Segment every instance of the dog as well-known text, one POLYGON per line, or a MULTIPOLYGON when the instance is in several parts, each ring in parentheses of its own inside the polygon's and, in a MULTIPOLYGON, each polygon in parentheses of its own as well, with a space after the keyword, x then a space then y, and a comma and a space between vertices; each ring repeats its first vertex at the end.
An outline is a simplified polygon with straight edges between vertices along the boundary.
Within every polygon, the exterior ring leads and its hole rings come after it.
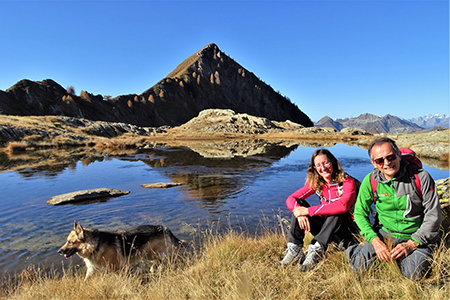
POLYGON ((175 237, 169 229, 163 226, 151 225, 143 225, 120 230, 114 232, 102 231, 94 229, 83 228, 80 223, 74 222, 74 227, 68 236, 66 243, 57 251, 67 259, 76 253, 80 257, 84 260, 87 270, 85 280, 89 278, 97 269, 101 269, 109 271, 118 271, 139 262, 149 261, 160 262, 177 248, 182 245, 182 241, 175 237))

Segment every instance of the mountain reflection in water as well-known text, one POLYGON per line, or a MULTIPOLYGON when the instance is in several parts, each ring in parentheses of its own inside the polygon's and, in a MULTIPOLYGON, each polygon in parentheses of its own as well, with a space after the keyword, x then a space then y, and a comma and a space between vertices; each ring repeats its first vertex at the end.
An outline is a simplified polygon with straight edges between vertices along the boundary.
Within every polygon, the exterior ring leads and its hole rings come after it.
MULTIPOLYGON (((114 230, 122 227, 145 224, 161 224, 167 226, 181 239, 190 240, 212 226, 245 230, 252 234, 260 232, 262 224, 276 228, 278 217, 288 218, 289 214, 284 200, 304 183, 307 168, 312 154, 319 144, 300 145, 292 142, 274 142, 259 140, 212 142, 193 142, 183 145, 155 144, 136 151, 132 150, 99 151, 93 148, 61 149, 54 151, 37 151, 19 154, 0 154, 2 209, 0 213, 0 272, 17 272, 32 263, 60 266, 63 258, 55 252, 63 243, 75 220, 87 227, 94 227, 105 230, 114 230), (101 201, 55 206, 44 204, 48 199, 55 195, 81 190, 102 187, 114 188, 131 191, 128 195, 101 201), (183 184, 169 189, 142 189, 142 184, 168 181, 183 184)), ((340 161, 345 171, 361 180, 372 170, 365 149, 343 144, 326 145, 340 161)), ((448 177, 448 171, 427 168, 435 179, 448 177)), ((318 199, 312 197, 307 200, 314 204, 318 199)), ((79 263, 78 258, 70 258, 74 262, 79 263)))

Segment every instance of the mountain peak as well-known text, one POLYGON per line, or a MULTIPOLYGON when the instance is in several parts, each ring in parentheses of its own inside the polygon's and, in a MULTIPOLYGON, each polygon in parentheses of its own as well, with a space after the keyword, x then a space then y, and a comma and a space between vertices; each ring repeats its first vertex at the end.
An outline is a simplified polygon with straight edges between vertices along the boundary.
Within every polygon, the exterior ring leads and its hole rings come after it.
POLYGON ((139 95, 135 94, 123 95, 104 101, 101 95, 94 96, 85 91, 79 96, 69 93, 52 80, 45 80, 41 82, 24 81, 17 84, 6 92, 0 91, 0 113, 20 115, 62 115, 100 121, 120 122, 149 127, 156 127, 165 125, 178 126, 197 116, 200 112, 206 109, 230 109, 238 113, 245 113, 258 117, 262 117, 275 121, 284 121, 289 120, 307 127, 313 126, 312 120, 287 98, 278 93, 219 49, 216 44, 210 43, 187 58, 163 79, 139 95))
POLYGON ((353 127, 363 129, 373 134, 382 133, 396 134, 397 133, 408 133, 418 131, 423 129, 418 125, 395 116, 388 114, 383 117, 380 117, 369 113, 365 113, 355 118, 338 119, 334 121, 328 119, 323 118, 318 122, 315 123, 315 126, 320 127, 331 127, 339 131, 343 128, 348 127, 353 127))
POLYGON ((428 114, 423 116, 415 118, 409 119, 408 121, 412 122, 426 129, 431 129, 438 126, 446 128, 450 128, 450 115, 448 114, 428 114))

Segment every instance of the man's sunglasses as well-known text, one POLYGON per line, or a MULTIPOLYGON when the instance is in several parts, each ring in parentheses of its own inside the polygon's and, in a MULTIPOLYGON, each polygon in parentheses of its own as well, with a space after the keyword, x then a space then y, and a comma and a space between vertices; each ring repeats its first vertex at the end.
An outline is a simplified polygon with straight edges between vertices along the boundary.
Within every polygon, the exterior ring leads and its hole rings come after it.
POLYGON ((384 164, 384 161, 387 160, 389 162, 394 161, 396 159, 396 155, 395 154, 391 154, 391 155, 384 157, 378 158, 373 160, 376 164, 380 165, 384 164))

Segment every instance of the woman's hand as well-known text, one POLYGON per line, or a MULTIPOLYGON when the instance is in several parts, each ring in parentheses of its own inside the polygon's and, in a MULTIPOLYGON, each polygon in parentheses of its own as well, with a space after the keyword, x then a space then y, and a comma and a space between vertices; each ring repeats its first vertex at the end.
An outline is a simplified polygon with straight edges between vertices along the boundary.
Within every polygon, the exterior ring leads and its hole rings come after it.
POLYGON ((306 216, 299 216, 301 217, 297 217, 298 223, 299 223, 299 227, 302 229, 310 232, 310 225, 309 218, 306 216))
POLYGON ((293 211, 294 216, 297 218, 301 217, 302 216, 308 216, 308 209, 307 207, 299 206, 300 207, 296 207, 293 211))

